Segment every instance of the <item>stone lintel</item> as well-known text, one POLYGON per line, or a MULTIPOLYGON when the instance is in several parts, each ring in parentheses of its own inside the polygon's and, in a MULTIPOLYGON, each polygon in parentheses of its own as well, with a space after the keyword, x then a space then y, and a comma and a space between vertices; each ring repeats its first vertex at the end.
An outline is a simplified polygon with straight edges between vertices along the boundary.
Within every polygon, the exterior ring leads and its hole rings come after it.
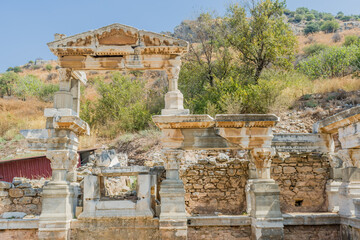
POLYGON ((338 213, 334 213, 327 212, 323 213, 289 213, 283 214, 284 224, 285 225, 325 225, 340 224, 340 217, 338 213))
POLYGON ((275 148, 277 152, 300 153, 327 153, 329 149, 327 142, 327 134, 320 134, 298 133, 287 133, 285 134, 274 134, 272 140, 271 146, 275 148))
POLYGON ((150 172, 150 167, 144 166, 127 166, 125 167, 113 167, 111 168, 101 167, 99 172, 97 172, 97 175, 100 176, 107 176, 105 177, 114 176, 129 176, 143 174, 149 174, 150 172))
POLYGON ((319 122, 314 125, 314 132, 329 133, 329 134, 336 133, 340 127, 341 128, 342 128, 357 122, 360 120, 360 106, 357 106, 341 112, 327 118, 319 122))
POLYGON ((216 127, 223 128, 221 127, 229 128, 256 127, 271 127, 275 126, 279 119, 280 118, 275 115, 271 114, 219 114, 215 116, 216 126, 216 127))
POLYGON ((188 221, 188 226, 194 227, 209 226, 247 226, 251 225, 251 217, 242 215, 220 215, 218 216, 191 216, 187 217, 188 221))
POLYGON ((161 129, 173 129, 194 128, 207 128, 214 127, 215 125, 214 119, 208 115, 175 115, 177 116, 169 115, 157 115, 152 117, 153 120, 156 125, 161 129))

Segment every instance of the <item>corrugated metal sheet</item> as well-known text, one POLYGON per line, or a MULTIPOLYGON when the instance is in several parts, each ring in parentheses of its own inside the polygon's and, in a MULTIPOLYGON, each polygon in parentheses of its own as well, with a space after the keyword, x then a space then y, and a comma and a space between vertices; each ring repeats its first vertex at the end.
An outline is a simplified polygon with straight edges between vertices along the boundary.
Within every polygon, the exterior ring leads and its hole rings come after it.
POLYGON ((36 157, 23 159, 19 159, 10 161, 2 162, 0 164, 0 181, 12 182, 14 177, 25 177, 31 179, 44 177, 46 178, 51 177, 52 172, 50 164, 50 160, 43 156, 39 156, 41 157, 36 157))
MULTIPOLYGON (((0 160, 0 181, 12 182, 14 177, 23 177, 31 179, 35 179, 43 177, 47 178, 51 177, 52 173, 49 158, 48 160, 44 154, 40 156, 36 156, 25 158, 20 159, 0 160)), ((87 152, 92 152, 97 149, 89 149, 78 151, 79 155, 79 161, 77 167, 80 167, 82 162, 81 155, 87 152)))

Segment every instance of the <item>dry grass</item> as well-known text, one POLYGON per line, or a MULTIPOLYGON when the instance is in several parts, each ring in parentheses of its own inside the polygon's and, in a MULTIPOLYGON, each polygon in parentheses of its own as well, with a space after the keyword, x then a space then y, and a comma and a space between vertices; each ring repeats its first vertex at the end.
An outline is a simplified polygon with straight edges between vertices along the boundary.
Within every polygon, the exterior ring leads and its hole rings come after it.
POLYGON ((6 140, 10 140, 14 138, 18 134, 21 129, 30 129, 45 128, 45 119, 43 115, 44 108, 52 106, 51 104, 42 102, 35 99, 30 99, 26 101, 15 99, 0 99, 0 136, 6 140))
POLYGON ((340 89, 342 89, 346 91, 353 91, 360 90, 360 79, 358 78, 354 78, 350 75, 347 76, 339 78, 325 79, 318 79, 313 82, 313 89, 311 93, 323 93, 336 91, 340 89))
POLYGON ((298 43, 299 53, 302 54, 303 52, 303 48, 311 44, 317 43, 319 44, 323 44, 329 46, 341 46, 345 41, 345 36, 353 35, 357 35, 360 36, 360 28, 354 28, 356 29, 347 30, 340 32, 339 33, 341 37, 341 41, 337 42, 338 43, 333 42, 332 37, 335 34, 331 33, 326 34, 322 32, 321 32, 307 36, 302 35, 298 36, 298 43), (312 43, 308 43, 309 41, 309 37, 313 37, 313 41, 312 43))

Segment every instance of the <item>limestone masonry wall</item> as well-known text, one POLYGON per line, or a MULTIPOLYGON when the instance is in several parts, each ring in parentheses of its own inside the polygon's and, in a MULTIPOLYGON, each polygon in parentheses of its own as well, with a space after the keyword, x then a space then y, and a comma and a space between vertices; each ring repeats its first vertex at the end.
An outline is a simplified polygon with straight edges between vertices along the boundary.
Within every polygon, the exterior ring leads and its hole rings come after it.
POLYGON ((280 203, 282 212, 326 212, 328 207, 326 191, 325 193, 326 182, 329 178, 329 170, 330 166, 327 157, 323 155, 310 154, 302 155, 293 154, 283 159, 276 157, 273 159, 271 169, 271 177, 279 184, 280 190, 280 203))
POLYGON ((251 227, 249 226, 208 226, 204 227, 189 227, 188 230, 188 240, 212 239, 223 240, 250 240, 251 238, 251 227))
POLYGON ((292 240, 307 239, 326 240, 330 240, 341 239, 340 236, 340 226, 338 225, 319 225, 317 226, 284 226, 284 240, 292 240))
POLYGON ((186 161, 182 162, 180 176, 184 183, 186 192, 185 196, 186 210, 191 214, 205 214, 210 215, 219 213, 224 214, 243 214, 246 210, 246 204, 245 187, 248 176, 248 161, 243 158, 235 152, 227 152, 205 151, 194 152, 188 151, 185 157, 186 161))
POLYGON ((38 180, 30 180, 22 178, 14 178, 12 183, 0 181, 0 215, 6 212, 22 212, 27 214, 40 215, 42 207, 41 204, 42 187, 46 179, 38 180))
POLYGON ((17 229, 11 230, 13 229, 8 229, 6 230, 0 230, 0 239, 9 240, 16 240, 20 239, 24 240, 37 239, 38 230, 36 229, 17 229))

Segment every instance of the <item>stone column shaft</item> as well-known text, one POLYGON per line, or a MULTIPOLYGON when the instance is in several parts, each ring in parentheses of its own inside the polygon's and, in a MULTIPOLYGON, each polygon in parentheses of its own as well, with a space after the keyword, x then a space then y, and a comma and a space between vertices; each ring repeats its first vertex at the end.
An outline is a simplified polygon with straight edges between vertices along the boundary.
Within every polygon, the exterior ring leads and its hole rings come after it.
POLYGON ((161 205, 160 222, 160 235, 162 240, 178 239, 180 240, 187 239, 187 220, 185 206, 185 192, 183 183, 179 177, 179 160, 182 156, 182 152, 175 150, 165 150, 164 154, 165 158, 166 179, 161 183, 160 190, 161 205))

